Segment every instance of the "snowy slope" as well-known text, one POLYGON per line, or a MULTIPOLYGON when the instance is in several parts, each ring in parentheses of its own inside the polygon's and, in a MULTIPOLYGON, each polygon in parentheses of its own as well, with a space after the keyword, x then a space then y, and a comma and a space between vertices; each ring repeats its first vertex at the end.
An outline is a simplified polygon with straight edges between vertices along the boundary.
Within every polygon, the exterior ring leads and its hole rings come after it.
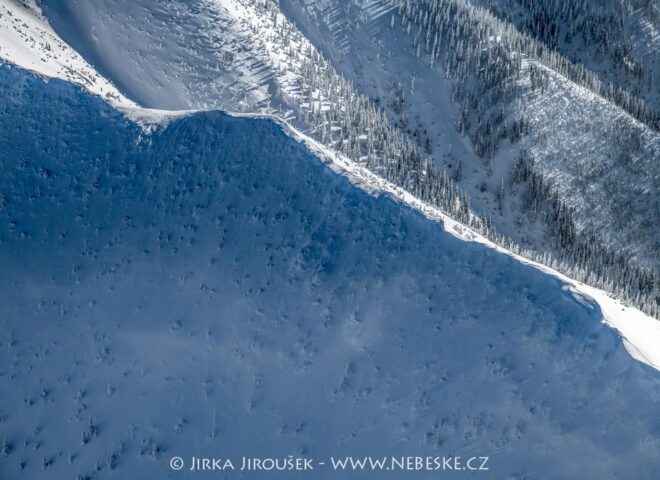
POLYGON ((102 97, 115 106, 128 108, 137 107, 135 103, 123 96, 110 82, 100 75, 74 50, 55 33, 43 16, 35 0, 1 0, 0 5, 0 58, 32 71, 51 77, 70 81, 81 85, 89 91, 102 97))
POLYGON ((646 127, 599 97, 582 88, 570 84, 550 69, 544 69, 548 79, 547 85, 543 91, 531 89, 529 77, 523 79, 523 87, 530 90, 518 109, 529 119, 531 133, 523 143, 538 161, 538 165, 555 190, 576 213, 578 229, 589 232, 600 232, 599 238, 619 252, 623 252, 656 270, 660 270, 660 237, 657 226, 660 219, 660 134, 646 127), (575 112, 589 112, 576 119, 575 112))
POLYGON ((430 69, 427 51, 412 47, 418 26, 401 27, 401 19, 390 1, 325 0, 316 2, 284 0, 278 5, 284 15, 268 13, 278 2, 238 0, 174 1, 163 7, 160 3, 117 0, 43 0, 45 12, 57 31, 90 62, 140 104, 154 108, 219 108, 232 111, 277 112, 299 129, 320 138, 320 132, 304 120, 333 105, 332 92, 306 91, 300 72, 301 61, 313 59, 315 49, 328 58, 335 69, 383 109, 391 121, 425 152, 427 143, 436 165, 448 172, 469 195, 474 211, 490 217, 498 230, 526 248, 557 253, 555 226, 544 223, 542 215, 528 213, 529 202, 509 180, 520 148, 534 149, 538 170, 561 201, 573 212, 577 232, 658 272, 660 239, 654 226, 657 222, 660 135, 628 118, 618 107, 597 98, 560 76, 553 78, 553 88, 542 93, 529 89, 529 78, 520 78, 518 101, 506 106, 505 121, 509 126, 522 117, 530 122, 532 134, 516 145, 503 140, 497 147, 492 161, 475 154, 469 134, 461 135, 455 130, 461 106, 452 101, 452 83, 446 80, 441 64, 430 69))
MULTIPOLYGON (((660 354, 656 346, 660 335, 660 325, 653 319, 633 308, 625 307, 610 295, 602 291, 577 282, 551 269, 522 257, 495 245, 481 236, 451 219, 442 211, 419 200, 409 193, 383 179, 299 131, 291 125, 280 118, 282 111, 272 114, 243 114, 250 118, 268 118, 277 122, 291 135, 303 142, 318 155, 326 160, 336 173, 345 174, 357 185, 368 191, 383 192, 424 213, 428 218, 445 223, 448 231, 464 240, 478 242, 512 256, 525 263, 531 264, 569 284, 570 289, 596 300, 603 311, 604 317, 603 321, 620 332, 630 353, 637 359, 656 368, 660 368, 660 354)), ((135 107, 130 101, 119 102, 115 99, 105 97, 111 104, 141 126, 147 133, 166 126, 172 120, 192 114, 192 110, 176 111, 154 110, 135 107)), ((391 12, 381 1, 362 5, 366 9, 360 17, 361 21, 369 23, 391 12)), ((36 50, 28 50, 22 61, 31 63, 42 75, 49 76, 53 74, 42 61, 30 61, 30 56, 35 57, 36 50)), ((292 27, 279 16, 272 22, 275 27, 289 31, 292 27)), ((34 25, 43 30, 48 29, 43 16, 33 16, 34 25)), ((310 44, 299 36, 299 51, 306 52, 311 48, 310 44)), ((78 61, 73 65, 81 72, 86 72, 90 67, 82 61, 78 61)), ((80 77, 73 76, 69 78, 90 91, 88 83, 80 81, 80 77)), ((260 20, 252 15, 249 20, 263 26, 268 26, 268 20, 260 20)), ((269 53, 277 52, 277 46, 268 41, 269 53)), ((247 10, 238 10, 233 13, 239 15, 247 15, 247 10)), ((22 24, 14 33, 23 31, 26 25, 22 24)), ((322 8, 335 8, 332 3, 322 8)), ((270 32, 271 39, 278 32, 270 32)), ((76 56, 67 49, 67 55, 76 56)), ((98 74, 94 72, 92 76, 102 78, 98 74)), ((30 36, 22 35, 23 41, 30 36)), ((326 11, 324 16, 332 18, 326 11)), ((296 85, 295 81, 288 85, 296 85)))
POLYGON ((660 105, 660 94, 657 83, 660 78, 660 53, 657 48, 660 37, 660 4, 651 0, 605 0, 597 3, 577 0, 570 1, 546 0, 539 1, 521 0, 468 0, 473 4, 485 7, 499 17, 507 20, 524 32, 572 60, 585 64, 603 80, 630 89, 643 98, 649 106, 657 112, 660 105))
MULTIPOLYGON (((422 148, 429 139, 434 162, 455 178, 457 168, 461 172, 458 182, 470 196, 471 204, 477 211, 492 215, 498 230, 509 235, 519 243, 531 244, 527 237, 534 236, 534 242, 540 242, 544 232, 539 228, 516 231, 513 208, 507 208, 507 215, 498 216, 495 192, 501 179, 506 173, 505 168, 492 179, 486 177, 484 161, 476 155, 469 140, 457 132, 456 124, 459 108, 452 100, 452 85, 440 71, 430 69, 426 58, 416 58, 411 48, 411 40, 404 29, 399 28, 398 17, 392 29, 392 17, 396 15, 396 8, 387 0, 356 2, 349 0, 325 0, 321 1, 283 0, 281 6, 283 13, 295 23, 305 35, 333 64, 338 71, 352 81, 358 90, 377 100, 384 107, 392 122, 413 137, 422 148), (481 188, 486 180, 490 180, 487 188, 481 188)), ((513 207, 507 202, 506 207, 513 207)))
POLYGON ((238 0, 217 1, 207 0, 194 2, 176 1, 164 5, 157 2, 111 1, 100 0, 77 2, 55 0, 42 3, 50 21, 65 40, 88 59, 100 73, 113 80, 131 97, 146 107, 175 110, 221 108, 233 111, 262 109, 267 106, 267 99, 290 80, 289 58, 281 51, 268 52, 278 47, 279 37, 270 18, 260 18, 256 14, 257 2, 238 0), (171 21, 177 18, 176 27, 171 21))
MULTIPOLYGON (((411 78, 411 93, 415 93, 415 85, 433 80, 437 75, 431 71, 419 76, 415 70, 421 64, 415 64, 415 59, 407 55, 405 44, 400 38, 396 39, 401 33, 391 27, 393 22, 389 22, 389 28, 385 28, 382 20, 388 17, 393 12, 387 3, 377 1, 357 4, 359 23, 369 26, 366 30, 373 35, 377 30, 393 35, 393 38, 384 38, 380 35, 374 35, 378 40, 374 42, 349 23, 342 19, 342 11, 350 16, 353 4, 342 5, 336 2, 312 4, 299 8, 298 12, 315 12, 316 18, 321 17, 329 24, 328 36, 333 42, 325 43, 324 53, 331 56, 339 52, 341 56, 339 63, 348 65, 348 76, 352 67, 356 68, 358 72, 362 72, 358 65, 367 65, 374 57, 378 60, 380 69, 368 68, 364 71, 369 74, 364 78, 359 77, 362 85, 378 86, 378 77, 387 78, 394 82, 396 77, 391 77, 392 72, 397 72, 395 64, 406 65, 413 71, 411 78), (348 51, 334 50, 328 46, 334 43, 338 45, 353 45, 363 47, 364 51, 348 51), (386 55, 381 56, 376 50, 387 45, 389 49, 386 55), (393 54, 392 45, 404 44, 397 54, 393 54), (319 10, 309 10, 314 7, 319 10), (374 49, 370 53, 369 48, 374 49), (356 37, 360 33, 360 38, 356 37)), ((309 56, 313 47, 288 23, 279 14, 269 20, 268 16, 260 18, 264 10, 250 10, 250 4, 237 0, 236 3, 226 3, 221 6, 214 3, 205 6, 215 8, 216 13, 221 10, 225 16, 230 15, 234 18, 221 28, 231 25, 230 31, 237 37, 232 41, 235 48, 245 44, 245 36, 248 31, 264 33, 261 29, 266 29, 266 33, 261 38, 265 38, 267 42, 257 42, 258 47, 264 49, 270 62, 277 62, 280 77, 272 77, 279 81, 284 82, 275 89, 279 95, 291 102, 297 102, 301 105, 311 105, 303 103, 306 95, 297 88, 300 78, 296 79, 296 66, 293 62, 301 53, 309 56), (284 44, 290 43, 291 38, 295 38, 294 43, 298 42, 297 50, 293 51, 294 55, 290 57, 291 51, 287 53, 283 52, 284 44), (284 31, 284 40, 277 37, 284 31), (288 62, 288 66, 281 66, 288 62)), ((570 103, 578 104, 584 99, 597 103, 601 109, 607 109, 607 102, 579 89, 571 88, 566 88, 565 82, 553 79, 542 93, 533 95, 530 110, 534 113, 532 121, 541 133, 536 136, 536 143, 547 143, 546 134, 542 129, 553 123, 550 119, 566 118, 561 111, 562 105, 568 102, 562 96, 569 95, 574 95, 570 103), (547 102, 546 89, 550 91, 559 90, 555 95, 556 99, 547 102), (559 107, 556 112, 548 112, 549 108, 559 107)), ((656 350, 653 343, 657 335, 657 329, 653 322, 644 315, 639 316, 639 320, 631 320, 638 317, 634 309, 630 309, 629 313, 607 314, 606 322, 618 329, 627 340, 628 344, 633 345, 630 349, 634 356, 642 361, 651 365, 660 365, 660 360, 656 359, 656 350)), ((573 191, 588 189, 582 196, 578 196, 577 200, 588 199, 591 203, 586 206, 578 205, 581 209, 592 211, 597 206, 607 205, 607 199, 598 197, 599 191, 583 181, 576 183, 575 178, 584 177, 585 164, 578 163, 579 170, 578 174, 561 163, 549 164, 551 176, 560 179, 556 183, 562 186, 569 194, 573 191)), ((173 118, 191 113, 185 112, 150 110, 137 108, 124 99, 120 101, 110 98, 111 103, 144 126, 151 125, 149 128, 159 124, 163 125, 173 118)), ((653 205, 657 204, 658 196, 654 194, 654 182, 646 180, 642 177, 634 185, 634 189, 622 192, 628 199, 628 205, 639 213, 637 206, 640 198, 648 197, 648 201, 643 202, 650 210, 654 209, 653 205)), ((19 28, 3 32, 8 37, 19 34, 18 42, 29 43, 25 41, 31 37, 25 34, 25 27, 45 31, 50 29, 42 16, 38 15, 38 11, 34 5, 30 4, 22 7, 37 13, 32 17, 32 23, 19 23, 19 28)), ((598 160, 595 146, 587 144, 592 158, 586 163, 589 174, 592 178, 607 170, 609 177, 615 179, 620 172, 612 166, 603 167, 603 163, 606 159, 598 160)), ((591 139, 590 135, 578 132, 568 136, 569 142, 552 145, 556 151, 548 158, 562 158, 562 147, 567 153, 579 151, 576 145, 583 144, 591 139)), ((588 219, 588 227, 606 229, 611 224, 617 224, 617 218, 626 218, 627 223, 632 219, 619 211, 609 211, 608 222, 604 225, 600 216, 593 216, 588 219)), ((593 298, 597 298, 602 308, 607 312, 617 312, 618 308, 608 296, 596 290, 576 284, 582 293, 589 289, 589 295, 593 298)), ((49 76, 55 73, 49 70, 49 65, 42 59, 35 61, 39 51, 34 49, 28 49, 26 55, 20 58, 23 63, 32 63, 35 69, 40 70, 42 74, 49 76)), ((353 177, 356 168, 369 178, 360 180, 362 187, 371 188, 376 184, 381 185, 387 184, 350 162, 346 163, 343 159, 341 169, 347 168, 352 171, 353 177)), ((71 71, 89 75, 88 70, 92 69, 60 40, 56 39, 62 50, 66 52, 66 56, 78 59, 72 65, 71 71)), ((448 144, 450 149, 442 156, 457 159, 452 153, 453 142, 457 139, 451 135, 451 130, 448 124, 441 124, 438 132, 449 132, 449 139, 445 143, 445 149, 448 144)), ((653 156, 643 158, 645 165, 640 165, 633 157, 633 163, 640 176, 653 170, 653 156)), ((451 108, 448 97, 447 87, 436 91, 440 94, 431 100, 434 105, 443 104, 447 110, 451 108)), ((430 207, 421 203, 408 194, 403 194, 402 200, 427 212, 430 207)), ((626 240, 633 244, 637 239, 637 246, 645 244, 634 235, 630 237, 632 230, 622 223, 622 229, 628 236, 626 240)), ((297 132, 288 125, 286 127, 294 134, 309 143, 314 141, 297 132)), ((448 221, 444 214, 432 208, 434 213, 430 216, 448 221)), ((80 80, 84 75, 80 77, 70 76, 71 80, 75 81, 89 89, 89 84, 80 80)), ((633 132, 625 133, 627 125, 623 122, 616 135, 628 135, 633 132)), ((461 160, 465 160, 470 154, 464 148, 458 156, 461 160)), ((335 158, 341 158, 323 148, 321 154, 335 158)), ((648 226, 643 214, 637 214, 637 220, 648 226)), ((230 69, 225 72, 232 72, 232 68, 240 66, 240 61, 238 66, 233 63, 223 66, 230 69)), ((390 190, 395 196, 400 197, 399 190, 392 186, 390 190)), ((236 57, 236 51, 232 51, 230 55, 225 56, 233 61, 236 57)), ((571 128, 576 129, 575 125, 568 122, 561 129, 571 128)), ((620 192, 613 192, 609 186, 606 195, 611 196, 620 192)), ((104 82, 103 78, 94 72, 91 76, 104 82)), ((190 13, 200 18, 200 12, 193 9, 190 13)), ((221 103, 225 100, 221 96, 212 101, 221 103)), ((586 126, 587 130, 594 130, 594 123, 586 126)), ((281 116, 284 112, 279 110, 274 118, 281 116)), ((213 94, 203 90, 201 96, 213 94)), ((537 152, 542 156, 544 150, 536 148, 537 152)), ((531 88, 523 81, 521 86, 525 88, 531 88)), ((301 18, 295 18, 297 23, 304 23, 301 18)), ((409 102, 413 107, 411 111, 415 111, 415 102, 409 102)), ((622 122, 626 121, 625 115, 620 115, 622 122)), ((242 90, 245 98, 247 98, 247 90, 242 90)), ((613 180, 608 180, 607 185, 613 185, 613 180)), ((516 223, 520 225, 520 218, 515 218, 516 223)), ((240 108, 248 108, 247 104, 242 104, 240 108)), ((194 42, 192 52, 198 46, 194 42)), ((223 46, 223 50, 226 54, 226 42, 223 46)), ((586 105, 581 107, 588 111, 589 107, 586 105)), ((291 14, 290 7, 284 12, 291 14)), ((604 128, 611 129, 611 125, 607 124, 604 128)), ((425 88, 421 91, 427 93, 429 89, 425 88)), ((427 106, 432 103, 427 99, 427 106)), ((563 279, 568 280, 564 276, 558 275, 563 279)), ((147 49, 151 43, 146 42, 147 49)), ((69 20, 77 18, 73 15, 69 20)), ((311 93, 317 95, 324 92, 311 93)), ((488 199, 486 194, 486 204, 488 204, 488 199)), ((143 14, 149 12, 144 9, 143 14)), ((192 50, 188 49, 188 56, 192 50)), ((476 167, 473 172, 478 173, 476 167)), ((164 24, 159 26, 164 29, 164 24)), ((186 66, 191 69, 191 64, 186 66)), ((652 244, 649 248, 654 249, 652 244)), ((13 5, 14 9, 19 7, 13 5)), ((322 37, 315 39, 319 41, 322 37)), ((611 118, 610 123, 615 120, 611 118)), ((550 72, 549 77, 554 73, 550 72)), ((423 122, 418 125, 423 126, 423 122)), ((265 5, 261 4, 256 7, 265 5)))
MULTIPOLYGON (((327 462, 330 456, 436 455, 489 456, 489 470, 478 474, 482 478, 654 478, 660 468, 660 436, 655 414, 660 406, 660 381, 656 372, 629 358, 618 335, 602 326, 599 306, 569 290, 561 281, 476 242, 465 242, 389 196, 368 194, 336 174, 272 122, 208 112, 179 119, 150 134, 99 100, 62 81, 44 81, 13 67, 0 67, 3 96, 0 127, 0 205, 0 399, 0 438, 6 441, 0 461, 1 478, 222 478, 224 474, 168 470, 171 456, 215 456, 239 461, 242 455, 285 457, 290 454, 327 462)), ((223 472, 227 478, 383 478, 383 472, 334 473, 316 462, 316 470, 303 473, 223 472)), ((438 478, 439 472, 390 472, 397 478, 438 478)), ((459 471, 443 474, 458 478, 476 476, 459 471)))
MULTIPOLYGON (((390 112, 392 121, 420 139, 420 146, 429 137, 435 163, 454 173, 460 159, 461 173, 459 183, 469 195, 476 211, 491 215, 498 230, 524 246, 543 249, 551 233, 545 229, 542 221, 531 221, 525 210, 525 201, 510 184, 512 167, 521 148, 532 149, 538 161, 537 167, 559 198, 574 210, 578 231, 592 234, 602 243, 656 270, 660 267, 660 238, 657 228, 660 194, 660 134, 634 120, 619 108, 552 71, 548 71, 549 85, 545 90, 531 89, 528 69, 523 68, 515 103, 506 107, 504 121, 510 126, 518 117, 529 121, 531 134, 516 145, 500 139, 493 159, 481 158, 471 148, 469 134, 459 135, 456 126, 461 106, 452 103, 452 82, 448 81, 440 62, 431 69, 427 50, 413 48, 413 40, 425 37, 416 25, 402 27, 400 17, 389 1, 326 0, 322 1, 282 0, 282 10, 357 88, 391 109, 401 95, 405 100, 396 113, 390 112)), ((532 63, 542 68, 537 62, 526 59, 526 65, 532 63)), ((649 62, 651 69, 660 62, 649 62)))

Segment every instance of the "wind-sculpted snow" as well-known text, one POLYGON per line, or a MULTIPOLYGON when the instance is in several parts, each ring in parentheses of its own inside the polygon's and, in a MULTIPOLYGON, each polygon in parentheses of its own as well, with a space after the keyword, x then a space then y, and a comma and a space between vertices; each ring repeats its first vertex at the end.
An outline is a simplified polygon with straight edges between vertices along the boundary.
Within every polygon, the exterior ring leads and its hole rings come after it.
MULTIPOLYGON (((560 281, 481 244, 461 241, 415 211, 387 197, 367 194, 336 174, 273 123, 210 112, 178 119, 149 135, 99 99, 57 79, 47 83, 14 67, 0 67, 3 101, 0 105, 0 376, 0 477, 69 479, 256 478, 438 478, 438 472, 332 472, 327 466, 299 474, 264 472, 173 472, 169 468, 170 457, 229 457, 298 455, 327 462, 330 456, 436 455, 490 456, 489 469, 469 478, 654 478, 660 469, 659 374, 630 358, 616 333, 600 324, 601 312, 592 302, 574 296, 560 281)), ((449 478, 463 478, 467 472, 443 472, 449 478)))

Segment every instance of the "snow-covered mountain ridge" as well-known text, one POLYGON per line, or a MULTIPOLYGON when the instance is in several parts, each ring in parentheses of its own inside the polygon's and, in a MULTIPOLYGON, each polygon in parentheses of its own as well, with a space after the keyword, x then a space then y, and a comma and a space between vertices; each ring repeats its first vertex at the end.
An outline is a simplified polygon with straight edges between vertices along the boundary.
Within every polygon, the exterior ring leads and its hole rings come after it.
POLYGON ((497 229, 525 247, 567 254, 584 249, 586 243, 613 251, 653 270, 651 284, 658 284, 660 240, 656 227, 660 205, 660 135, 605 99, 535 59, 518 55, 498 43, 479 42, 482 29, 492 36, 512 34, 512 43, 519 42, 519 34, 511 33, 511 27, 494 21, 482 11, 462 1, 400 2, 385 15, 372 4, 386 5, 390 2, 358 2, 338 0, 318 2, 282 0, 282 10, 357 88, 396 111, 390 118, 420 140, 420 147, 429 141, 435 162, 446 168, 469 195, 471 206, 490 217, 497 229), (446 8, 435 13, 445 20, 444 26, 434 31, 423 7, 432 3, 446 8), (516 173, 521 156, 528 159, 535 179, 519 182, 516 173), (461 37, 453 32, 466 28, 460 22, 477 24, 472 34, 461 37), (509 65, 509 74, 499 71, 497 65, 509 65), (472 72, 480 72, 484 79, 476 81, 472 72), (474 149, 464 147, 467 140, 473 142, 474 149), (446 5, 455 5, 459 12, 448 10, 446 5), (456 125, 465 135, 456 134, 456 125))
MULTIPOLYGON (((450 32, 461 31, 463 20, 496 37, 500 28, 512 35, 515 29, 463 1, 409 2, 415 8, 397 8, 407 2, 337 0, 320 2, 231 0, 159 3, 116 0, 43 0, 44 9, 57 31, 97 68, 139 104, 157 108, 218 108, 229 111, 276 112, 297 128, 415 193, 418 173, 425 170, 424 157, 431 157, 438 168, 443 209, 464 201, 466 195, 474 212, 490 219, 496 230, 542 258, 551 253, 566 272, 611 290, 653 313, 658 308, 660 239, 655 228, 658 200, 660 135, 631 118, 616 102, 635 112, 636 98, 617 94, 614 103, 578 84, 601 85, 589 72, 546 51, 543 60, 562 69, 543 74, 543 63, 517 57, 504 42, 481 41, 476 34, 464 39, 438 36, 438 49, 419 21, 424 5, 460 5, 457 15, 447 15, 450 32), (496 65, 507 65, 513 77, 502 80, 496 65), (460 77, 465 72, 485 72, 485 80, 460 77), (442 178, 443 172, 463 189, 460 194, 442 178), (530 175, 515 175, 523 157, 530 175), (502 84, 511 101, 499 102, 502 84), (440 55, 431 69, 431 54, 440 55), (474 66, 475 52, 483 52, 474 66)), ((465 206, 450 213, 462 219, 465 206)), ((516 33, 514 45, 524 43, 516 33)))
MULTIPOLYGON (((370 191, 385 192, 421 212, 431 219, 442 221, 449 231, 459 235, 466 240, 474 240, 511 255, 522 261, 529 263, 530 261, 495 245, 479 234, 447 217, 441 210, 420 200, 404 190, 390 183, 306 135, 297 131, 295 127, 280 119, 275 115, 256 115, 261 117, 265 116, 281 124, 289 134, 303 142, 320 156, 329 162, 337 172, 348 174, 349 178, 361 187, 370 191)), ((655 346, 660 342, 660 324, 654 319, 633 308, 625 307, 603 291, 584 285, 537 263, 530 262, 545 271, 571 284, 571 288, 598 301, 604 313, 604 321, 621 333, 631 354, 637 359, 657 368, 660 367, 660 354, 655 346)), ((172 112, 136 108, 133 103, 118 96, 105 96, 106 100, 133 119, 144 126, 161 123, 165 124, 173 118, 194 113, 192 111, 172 112)), ((21 58, 21 62, 30 66, 39 73, 48 76, 62 76, 56 71, 49 69, 49 63, 40 58, 41 62, 33 60, 38 50, 31 50, 29 54, 21 58)), ((64 44, 59 41, 62 57, 75 59, 74 65, 84 72, 91 68, 64 44)), ((99 94, 103 92, 88 82, 78 80, 73 74, 62 78, 79 84, 93 93, 99 94)), ((46 21, 41 16, 35 16, 33 30, 46 32, 46 28, 39 26, 46 21)), ((91 77, 110 85, 96 73, 91 77)))
POLYGON ((0 58, 26 69, 49 77, 58 78, 82 85, 89 91, 100 96, 113 105, 118 107, 135 108, 137 104, 126 98, 106 79, 100 75, 74 50, 55 33, 41 13, 35 0, 3 0, 0 4, 0 58))
MULTIPOLYGON (((261 478, 439 478, 436 471, 379 472, 332 472, 318 463, 342 455, 489 456, 489 470, 478 474, 483 479, 630 478, 654 480, 660 467, 658 322, 600 292, 506 252, 429 204, 280 119, 278 115, 227 114, 217 111, 154 111, 118 104, 73 74, 74 86, 38 69, 43 59, 26 62, 39 76, 0 62, 0 384, 0 479, 47 478, 64 479, 261 478), (172 472, 169 459, 220 456, 239 464, 242 455, 313 458, 316 470, 303 472, 172 472)), ((451 478, 474 478, 472 472, 452 471, 451 478)))
MULTIPOLYGON (((0 85, 10 101, 2 103, 0 130, 1 156, 0 287, 0 436, 3 442, 0 471, 3 478, 146 479, 203 476, 204 472, 170 471, 170 457, 221 456, 237 460, 243 455, 300 456, 322 460, 331 455, 489 455, 490 470, 479 474, 486 479, 514 477, 599 479, 611 474, 651 480, 660 465, 660 438, 653 420, 660 397, 657 372, 629 359, 617 335, 601 326, 602 310, 561 281, 477 242, 460 240, 390 195, 370 195, 346 181, 357 178, 378 192, 373 174, 348 164, 345 177, 336 174, 303 144, 293 141, 275 122, 203 112, 177 119, 148 133, 96 97, 58 79, 46 83, 16 67, 0 66, 0 85)), ((326 478, 334 473, 319 468, 303 475, 272 474, 284 478, 326 478)), ((397 472, 397 478, 437 478, 438 472, 397 472)), ((255 478, 255 472, 222 472, 233 478, 255 478)), ((383 478, 383 472, 355 472, 359 478, 383 478)), ((342 160, 329 158, 337 171, 342 160)), ((459 470, 455 478, 474 477, 459 470)))

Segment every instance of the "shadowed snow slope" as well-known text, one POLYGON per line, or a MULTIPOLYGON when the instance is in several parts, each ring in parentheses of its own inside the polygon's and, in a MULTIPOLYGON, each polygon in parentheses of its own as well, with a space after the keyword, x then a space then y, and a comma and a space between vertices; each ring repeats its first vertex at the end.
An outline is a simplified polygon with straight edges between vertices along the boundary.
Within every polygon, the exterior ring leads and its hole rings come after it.
MULTIPOLYGON (((223 478, 217 473, 170 472, 168 464, 173 455, 230 457, 238 468, 241 455, 270 456, 302 455, 329 463, 329 456, 436 455, 490 456, 489 469, 474 478, 623 478, 652 479, 660 469, 659 374, 629 357, 615 332, 603 326, 597 306, 577 299, 557 280, 480 244, 460 241, 414 211, 385 196, 371 196, 332 171, 272 122, 210 112, 179 119, 149 135, 100 100, 60 80, 47 82, 6 64, 1 67, 0 179, 0 440, 7 439, 0 465, 0 478, 103 479, 223 478)), ((438 478, 438 472, 335 472, 318 464, 314 471, 302 473, 224 472, 230 478, 438 478)))
MULTIPOLYGON (((41 0, 45 14, 55 31, 95 68, 141 106, 162 109, 220 109, 228 111, 266 112, 276 105, 291 122, 288 111, 308 110, 291 123, 301 131, 321 131, 301 118, 313 118, 301 71, 301 60, 315 58, 310 52, 319 50, 357 91, 378 102, 391 123, 409 136, 451 176, 469 196, 472 209, 493 219, 495 228, 524 247, 557 255, 557 226, 543 221, 543 208, 538 212, 524 185, 512 184, 511 177, 522 147, 536 158, 535 171, 542 175, 553 194, 571 210, 577 232, 656 272, 660 271, 660 230, 655 227, 660 206, 660 134, 634 120, 618 107, 550 70, 542 69, 548 76, 548 89, 531 88, 530 65, 541 68, 537 61, 526 61, 519 75, 509 80, 518 84, 515 99, 500 106, 490 102, 483 91, 471 92, 484 101, 458 100, 441 62, 431 69, 427 50, 415 55, 413 38, 427 35, 416 25, 404 27, 390 0, 284 0, 280 2, 243 0, 172 0, 166 3, 147 0, 41 0), (458 133, 456 120, 464 107, 473 126, 482 115, 484 124, 495 109, 503 109, 503 124, 510 126, 524 117, 531 130, 518 144, 498 135, 492 163, 476 154, 472 146, 475 132, 458 133), (284 24, 284 15, 274 15, 262 7, 275 4, 292 23, 284 24)), ((320 89, 312 94, 321 109, 338 102, 331 93, 320 89)), ((477 51, 490 49, 487 42, 465 43, 477 51)), ((495 130, 502 126, 493 119, 489 125, 495 130)), ((512 50, 507 58, 519 58, 512 50)), ((425 2, 408 2, 411 7, 425 2)))

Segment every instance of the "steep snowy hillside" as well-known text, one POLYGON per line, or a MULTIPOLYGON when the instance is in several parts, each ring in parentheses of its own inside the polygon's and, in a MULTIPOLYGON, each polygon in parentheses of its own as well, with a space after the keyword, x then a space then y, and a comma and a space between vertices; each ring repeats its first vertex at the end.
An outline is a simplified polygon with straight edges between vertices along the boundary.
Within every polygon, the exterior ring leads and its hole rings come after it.
MULTIPOLYGON (((158 108, 221 108, 234 111, 273 112, 315 138, 413 192, 430 190, 418 184, 428 170, 423 159, 430 156, 440 172, 441 205, 462 221, 471 222, 464 196, 468 196, 474 212, 491 219, 498 232, 540 255, 552 254, 565 265, 563 271, 611 289, 650 311, 658 311, 660 238, 658 234, 660 133, 651 126, 657 122, 633 94, 609 88, 587 67, 572 64, 539 42, 538 48, 513 25, 463 0, 385 1, 324 0, 320 2, 227 0, 174 1, 167 4, 118 0, 41 0, 48 17, 59 34, 99 70, 141 105, 158 108), (447 183, 451 178, 463 188, 463 194, 447 183)), ((660 37, 650 32, 646 42, 655 45, 660 37)), ((648 55, 649 69, 655 68, 653 55, 648 55)))
POLYGON ((190 2, 177 0, 166 5, 158 2, 140 2, 121 0, 68 1, 55 0, 51 2, 41 2, 49 19, 63 38, 95 66, 100 73, 114 80, 121 89, 143 106, 176 110, 221 108, 234 111, 267 109, 269 97, 275 96, 278 103, 283 95, 295 95, 295 75, 291 64, 296 61, 288 55, 298 49, 292 42, 300 43, 303 39, 291 37, 283 38, 276 19, 255 14, 258 5, 270 2, 254 2, 243 0, 214 1, 208 0, 190 2))
POLYGON ((629 89, 644 98, 651 108, 657 112, 660 108, 660 90, 657 85, 660 80, 660 63, 658 47, 660 22, 660 4, 653 0, 603 0, 599 2, 584 0, 545 0, 541 1, 523 0, 470 0, 473 4, 484 6, 501 19, 515 24, 518 29, 527 33, 548 47, 561 53, 573 61, 585 64, 602 79, 629 89))
POLYGON ((428 145, 436 163, 446 168, 470 196, 471 203, 477 211, 491 216, 496 228, 526 247, 562 252, 583 249, 585 244, 600 244, 658 272, 660 245, 657 226, 660 209, 660 133, 635 119, 623 109, 540 62, 499 45, 503 37, 519 38, 507 25, 462 1, 396 2, 399 8, 386 1, 359 2, 340 0, 315 2, 282 0, 282 8, 343 75, 352 80, 357 88, 390 108, 390 120, 410 133, 423 146, 428 145), (522 155, 527 159, 535 181, 520 184, 516 172, 522 155), (433 18, 444 23, 436 29, 433 18), (464 147, 471 142, 475 150, 464 147))
POLYGON ((455 103, 452 93, 452 84, 438 67, 430 68, 427 59, 413 49, 406 27, 401 29, 396 7, 388 0, 357 2, 346 0, 329 0, 309 2, 296 0, 282 0, 281 5, 283 13, 292 20, 332 63, 343 76, 351 79, 357 89, 378 102, 385 110, 391 122, 407 133, 424 152, 432 156, 436 165, 445 170, 469 194, 471 206, 476 210, 491 217, 498 231, 506 234, 520 244, 528 246, 543 244, 547 233, 541 224, 520 226, 521 201, 510 196, 497 198, 503 178, 508 183, 508 169, 499 167, 495 170, 476 154, 470 140, 456 129, 461 107, 455 103))
POLYGON ((100 75, 74 50, 55 33, 43 16, 35 0, 1 0, 0 5, 0 58, 25 68, 51 77, 64 79, 81 85, 91 92, 101 96, 107 101, 118 107, 132 108, 138 106, 123 96, 113 85, 100 75))
POLYGON ((150 134, 95 97, 57 79, 48 83, 20 69, 1 66, 0 126, 0 324, 0 478, 256 478, 438 478, 439 474, 460 478, 654 478, 660 469, 660 430, 656 419, 660 401, 658 372, 630 359, 615 332, 602 326, 600 309, 556 279, 481 244, 461 241, 415 211, 385 196, 369 195, 332 171, 272 122, 208 112, 178 119, 150 134), (488 456, 487 471, 333 472, 331 457, 396 456, 488 456), (169 459, 180 455, 188 465, 192 456, 229 458, 238 469, 241 456, 286 458, 288 454, 312 459, 314 470, 303 472, 172 472, 169 459))

